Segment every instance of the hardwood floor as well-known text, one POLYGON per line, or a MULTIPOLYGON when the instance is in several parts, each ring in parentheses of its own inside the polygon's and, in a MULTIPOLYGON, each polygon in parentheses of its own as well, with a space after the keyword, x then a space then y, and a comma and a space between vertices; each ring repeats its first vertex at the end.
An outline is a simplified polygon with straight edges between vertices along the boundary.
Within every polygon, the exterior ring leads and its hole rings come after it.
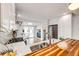
POLYGON ((54 44, 49 45, 49 46, 36 51, 37 52, 33 52, 25 56, 79 56, 79 40, 69 39, 65 39, 65 40, 58 42, 54 44), (60 46, 59 48, 57 44, 61 42, 66 42, 68 44, 68 48, 66 49, 61 49, 60 46))

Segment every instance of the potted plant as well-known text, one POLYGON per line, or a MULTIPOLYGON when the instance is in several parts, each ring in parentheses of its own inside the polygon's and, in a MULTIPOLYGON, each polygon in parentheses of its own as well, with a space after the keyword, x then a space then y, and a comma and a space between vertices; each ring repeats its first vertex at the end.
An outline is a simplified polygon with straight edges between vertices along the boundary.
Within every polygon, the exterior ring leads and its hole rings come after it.
POLYGON ((62 36, 58 38, 61 40, 63 40, 65 38, 62 36))

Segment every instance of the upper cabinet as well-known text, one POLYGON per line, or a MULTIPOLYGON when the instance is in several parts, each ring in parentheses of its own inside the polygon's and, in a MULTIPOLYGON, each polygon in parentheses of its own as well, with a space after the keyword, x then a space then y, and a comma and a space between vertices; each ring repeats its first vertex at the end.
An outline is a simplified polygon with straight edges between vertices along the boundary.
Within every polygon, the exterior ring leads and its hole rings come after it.
POLYGON ((14 27, 15 29, 15 4, 13 3, 1 3, 1 31, 9 31, 13 29, 14 27))

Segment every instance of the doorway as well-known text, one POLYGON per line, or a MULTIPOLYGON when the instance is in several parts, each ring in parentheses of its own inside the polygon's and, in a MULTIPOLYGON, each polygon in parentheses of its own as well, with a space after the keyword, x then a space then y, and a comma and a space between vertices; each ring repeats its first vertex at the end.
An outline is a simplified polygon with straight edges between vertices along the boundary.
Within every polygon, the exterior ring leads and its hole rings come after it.
POLYGON ((36 26, 30 25, 25 25, 24 27, 25 39, 26 39, 28 44, 30 44, 34 43, 34 41, 36 37, 36 26))
POLYGON ((49 25, 49 29, 47 30, 49 30, 49 34, 51 37, 52 38, 58 39, 58 25, 56 24, 54 25, 49 25))

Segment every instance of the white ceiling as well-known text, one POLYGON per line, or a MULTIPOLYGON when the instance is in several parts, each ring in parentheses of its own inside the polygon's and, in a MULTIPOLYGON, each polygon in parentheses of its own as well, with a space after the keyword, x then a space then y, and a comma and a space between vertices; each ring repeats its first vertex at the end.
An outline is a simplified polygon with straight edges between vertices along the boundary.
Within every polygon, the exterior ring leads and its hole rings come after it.
POLYGON ((18 14, 22 15, 20 17, 21 19, 25 19, 26 21, 26 19, 36 21, 40 20, 38 21, 42 20, 53 19, 53 18, 61 15, 64 14, 64 13, 69 11, 68 8, 68 7, 66 3, 17 3, 15 4, 16 6, 16 10, 17 14, 18 14))

